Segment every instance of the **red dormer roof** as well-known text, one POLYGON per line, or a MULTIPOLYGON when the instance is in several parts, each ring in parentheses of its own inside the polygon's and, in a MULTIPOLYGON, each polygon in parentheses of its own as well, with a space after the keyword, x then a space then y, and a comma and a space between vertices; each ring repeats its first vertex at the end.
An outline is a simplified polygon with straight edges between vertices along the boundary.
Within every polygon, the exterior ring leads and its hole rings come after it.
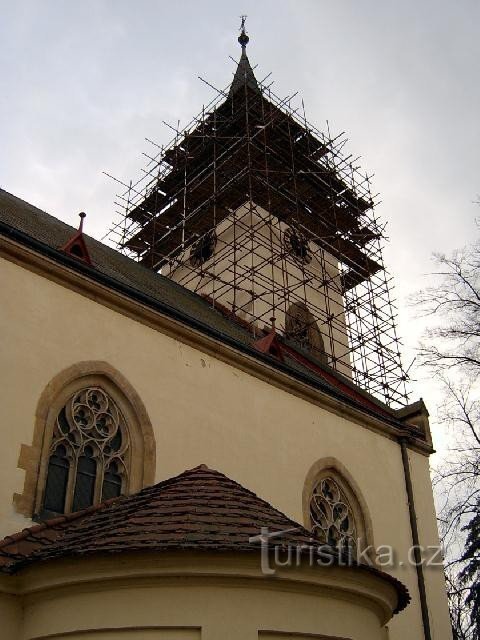
POLYGON ((78 230, 60 249, 69 255, 90 265, 92 265, 92 263, 83 233, 83 222, 86 215, 83 211, 79 214, 80 218, 80 225, 78 230))

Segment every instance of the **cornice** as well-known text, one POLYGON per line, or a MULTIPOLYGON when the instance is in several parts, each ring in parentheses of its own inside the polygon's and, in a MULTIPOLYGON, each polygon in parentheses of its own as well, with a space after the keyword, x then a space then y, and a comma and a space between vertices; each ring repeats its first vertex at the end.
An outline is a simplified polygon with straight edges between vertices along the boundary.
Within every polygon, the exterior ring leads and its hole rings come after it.
POLYGON ((61 596, 67 592, 89 593, 128 587, 183 586, 188 579, 188 584, 209 585, 262 589, 331 597, 358 602, 374 611, 384 625, 391 618, 399 603, 399 589, 403 585, 387 574, 364 566, 322 566, 309 563, 307 559, 293 566, 275 566, 275 575, 266 575, 261 571, 260 551, 234 553, 196 552, 184 551, 158 554, 143 552, 123 553, 120 558, 115 555, 96 554, 91 556, 82 556, 81 563, 75 558, 58 559, 30 567, 8 578, 1 592, 22 597, 25 606, 61 596))
POLYGON ((20 266, 129 318, 186 344, 274 386, 382 435, 397 442, 400 437, 408 437, 408 447, 426 456, 434 452, 431 446, 411 433, 405 425, 398 424, 393 417, 391 421, 376 416, 367 409, 359 407, 342 398, 326 392, 300 374, 295 376, 287 372, 283 365, 274 366, 270 357, 238 344, 232 339, 222 339, 201 330, 201 324, 186 317, 180 320, 170 315, 166 306, 164 311, 152 307, 161 305, 149 304, 148 296, 139 294, 140 300, 120 291, 121 283, 116 290, 99 281, 109 278, 84 265, 67 256, 63 256, 58 252, 48 247, 49 257, 11 238, 0 235, 0 256, 20 266))

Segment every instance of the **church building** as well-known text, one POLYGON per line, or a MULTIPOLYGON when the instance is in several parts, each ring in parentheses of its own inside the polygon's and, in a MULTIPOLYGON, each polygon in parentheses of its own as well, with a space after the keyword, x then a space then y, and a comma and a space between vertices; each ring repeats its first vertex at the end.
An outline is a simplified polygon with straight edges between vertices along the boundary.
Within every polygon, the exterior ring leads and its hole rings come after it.
POLYGON ((377 217, 369 179, 345 151, 345 138, 318 131, 289 97, 277 98, 266 79, 257 78, 246 54, 249 38, 243 23, 240 35, 241 56, 232 82, 164 147, 157 147, 140 181, 130 183, 119 197, 125 207, 106 244, 90 238, 84 212, 77 230, 6 191, 0 190, 1 375, 0 526, 0 637, 9 640, 450 640, 451 634, 429 467, 433 450, 426 405, 409 399, 388 275, 382 260, 383 226, 377 217))

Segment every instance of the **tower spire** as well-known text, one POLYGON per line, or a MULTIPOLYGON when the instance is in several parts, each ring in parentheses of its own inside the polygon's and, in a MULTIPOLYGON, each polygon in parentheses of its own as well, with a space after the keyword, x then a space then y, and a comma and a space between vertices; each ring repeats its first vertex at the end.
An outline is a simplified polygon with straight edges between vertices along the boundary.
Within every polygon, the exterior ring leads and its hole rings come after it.
POLYGON ((238 41, 242 49, 240 60, 230 89, 229 95, 231 96, 241 89, 245 90, 245 86, 247 86, 255 91, 259 92, 259 87, 246 53, 246 47, 250 39, 246 32, 245 23, 247 16, 243 15, 241 17, 240 34, 238 38, 238 41))

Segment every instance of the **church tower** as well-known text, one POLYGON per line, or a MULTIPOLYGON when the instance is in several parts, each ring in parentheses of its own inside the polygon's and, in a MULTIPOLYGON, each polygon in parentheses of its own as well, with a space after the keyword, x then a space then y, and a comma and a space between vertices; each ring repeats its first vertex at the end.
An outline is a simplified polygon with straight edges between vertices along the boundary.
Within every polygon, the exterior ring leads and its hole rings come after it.
POLYGON ((215 307, 246 323, 258 339, 273 327, 283 339, 390 405, 404 405, 407 399, 388 281, 382 260, 382 227, 375 217, 369 178, 361 173, 352 156, 344 155, 345 138, 322 133, 306 120, 304 112, 291 106, 293 98, 277 98, 266 83, 257 81, 246 52, 249 40, 243 20, 240 37, 241 55, 232 83, 159 153, 148 170, 146 183, 128 191, 121 249, 144 264, 201 295, 215 307))
POLYGON ((0 289, 6 303, 0 306, 1 363, 0 610, 2 640, 334 640, 452 640, 428 462, 433 449, 426 407, 421 400, 408 405, 392 302, 382 258, 383 228, 375 216, 369 180, 345 150, 345 138, 318 131, 294 104, 294 97, 277 98, 266 80, 260 81, 247 56, 248 38, 243 20, 240 36, 241 55, 232 81, 165 147, 158 147, 140 181, 126 186, 116 248, 87 236, 89 218, 83 212, 78 230, 0 188, 0 289))

